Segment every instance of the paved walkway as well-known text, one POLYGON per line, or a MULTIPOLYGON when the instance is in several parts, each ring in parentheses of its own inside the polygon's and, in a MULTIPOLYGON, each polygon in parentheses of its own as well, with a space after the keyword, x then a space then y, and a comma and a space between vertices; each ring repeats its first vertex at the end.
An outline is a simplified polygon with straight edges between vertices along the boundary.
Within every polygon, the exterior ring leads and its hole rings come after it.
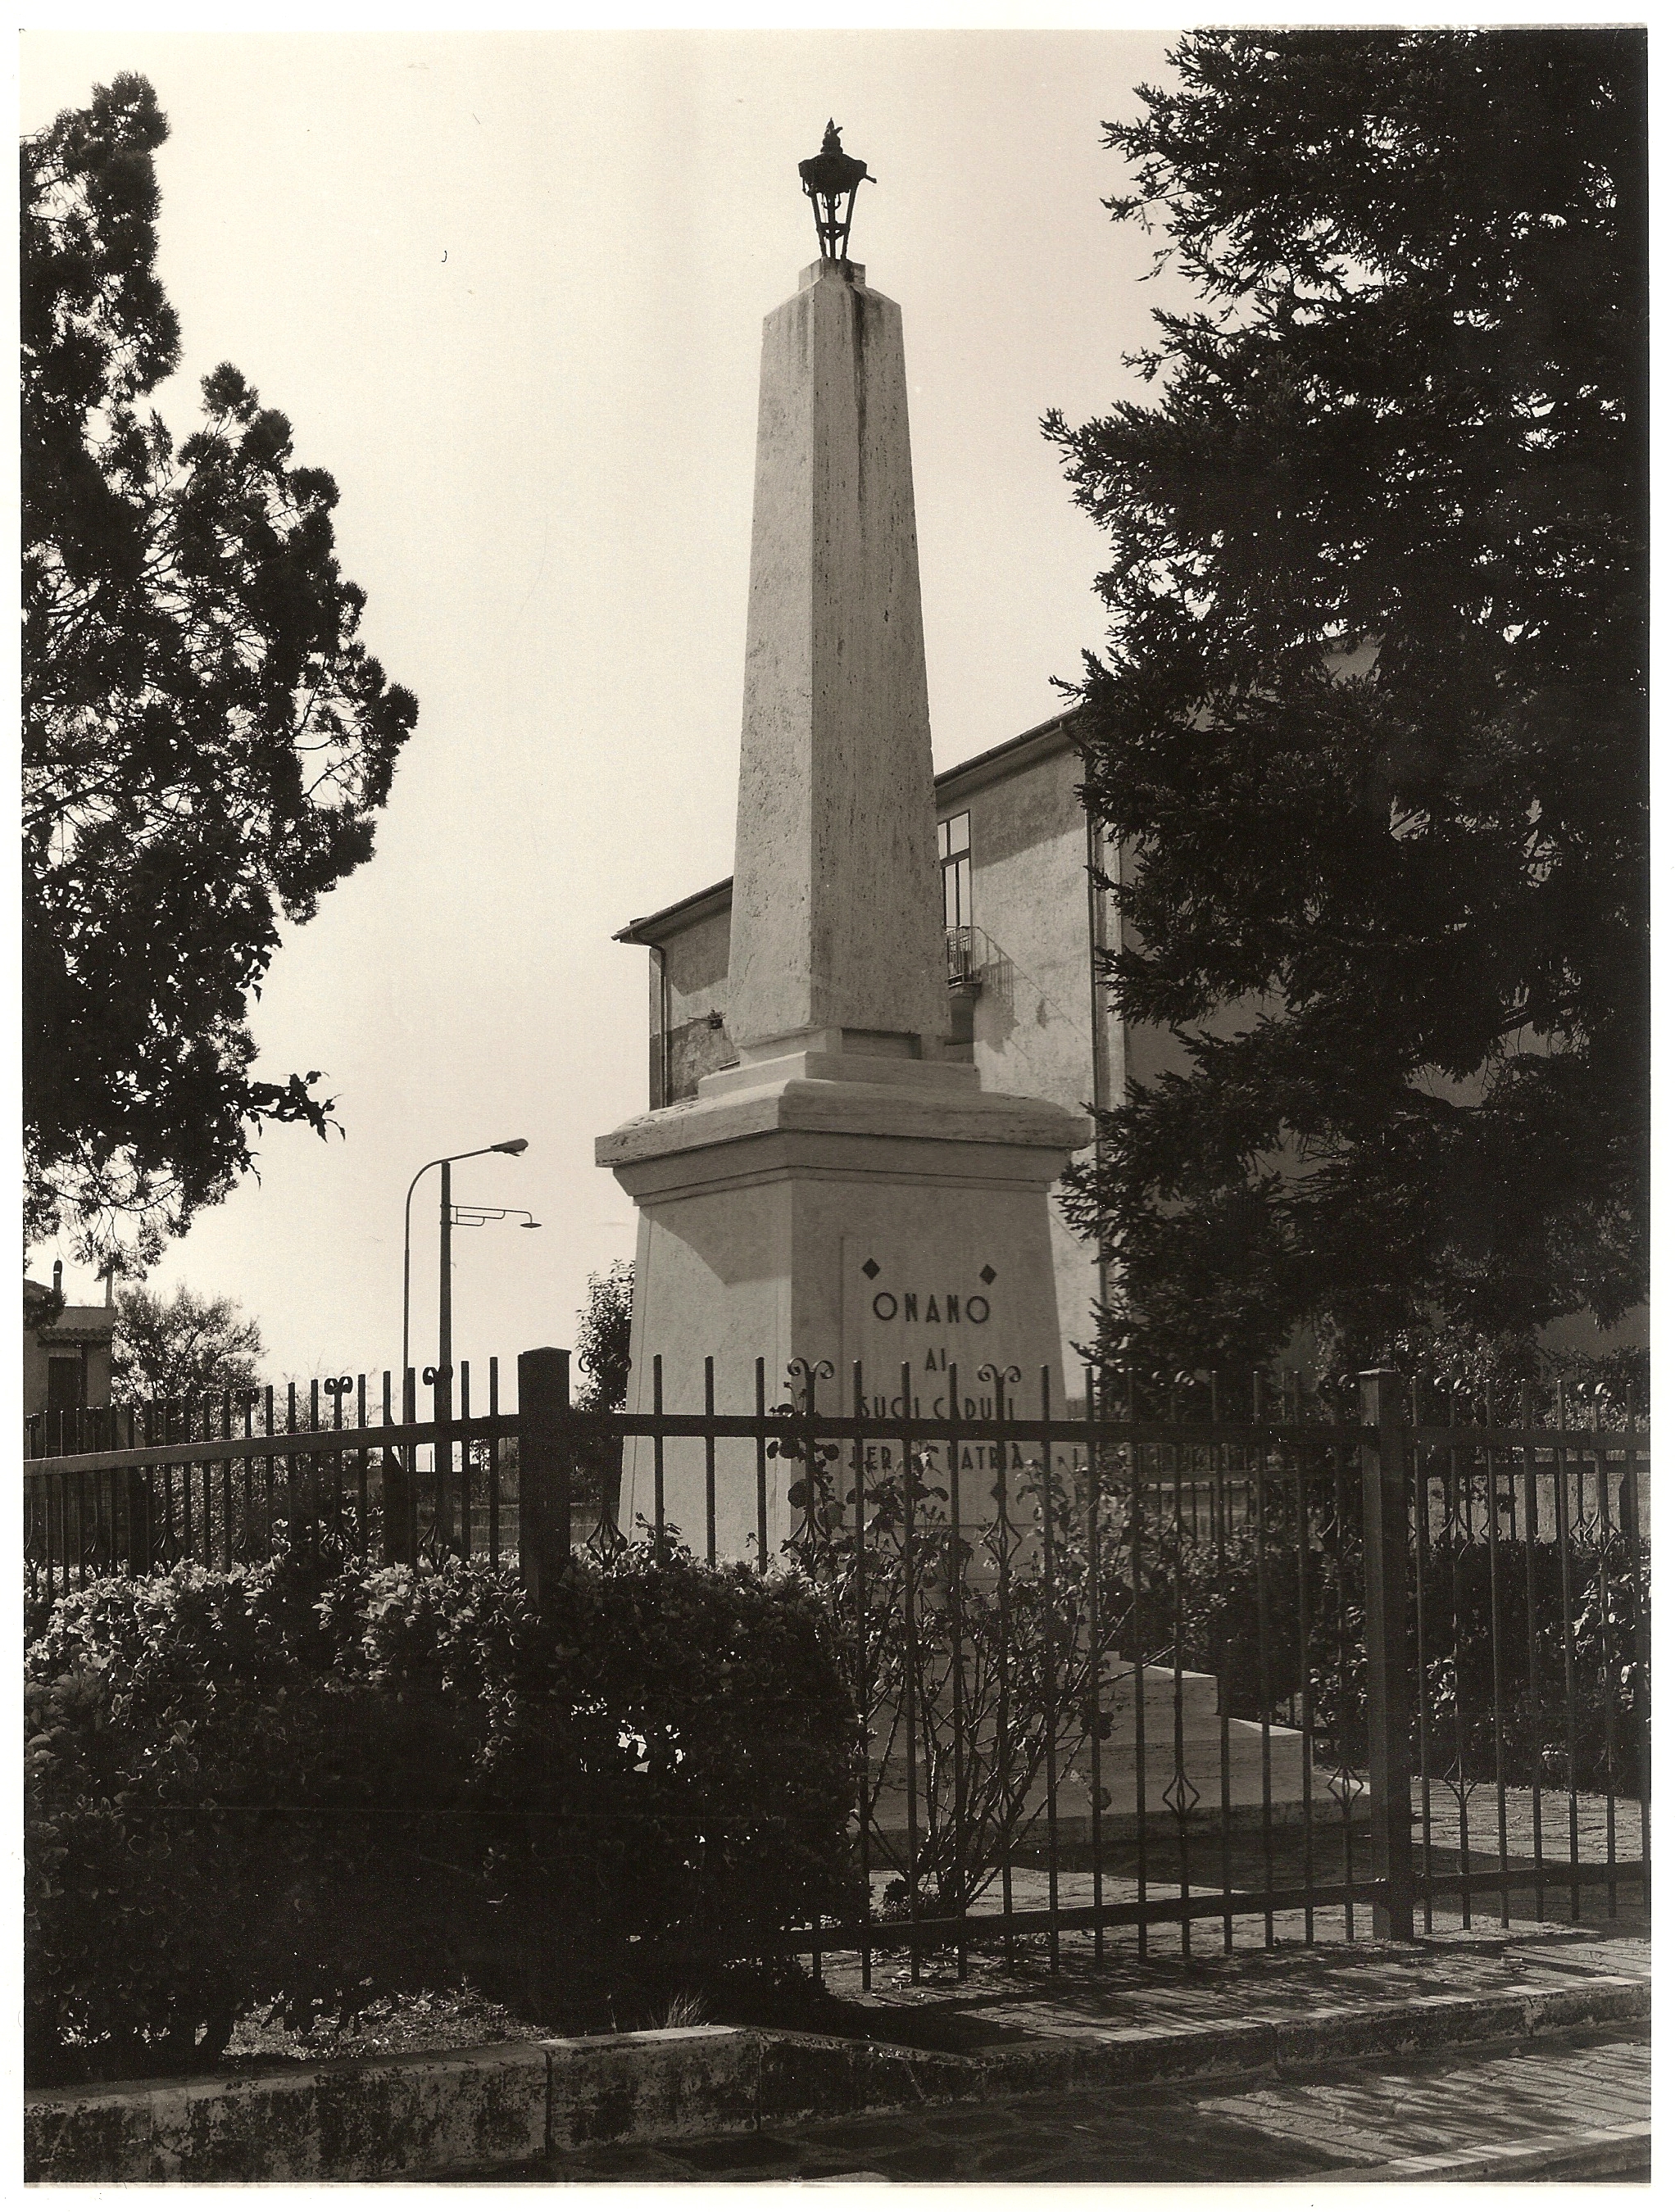
POLYGON ((1067 1957, 1056 1977, 1032 1954, 1009 1971, 978 1959, 964 1983, 937 1962, 917 1984, 881 1977, 871 1995, 833 1993, 830 2033, 984 2059, 1021 2089, 1057 2045, 1075 2045, 1087 2087, 775 2126, 758 2134, 566 2152, 499 2179, 593 2181, 758 2180, 1167 2182, 1350 2179, 1648 2179, 1650 2033, 1641 2020, 1566 1999, 1603 1978, 1620 1994, 1650 1974, 1645 1936, 1528 1925, 1399 1945, 1288 1943, 1184 1960, 1114 1948, 1097 1970, 1089 1956, 1067 1957), (1200 2047, 1190 2063, 1153 2063, 1137 2046, 1157 2050, 1184 2034, 1200 2047), (1544 2011, 1576 2024, 1527 2033, 1544 2011), (1128 2047, 1119 2080, 1103 2062, 1128 2047), (1278 2059, 1248 2070, 1261 2044, 1278 2059))
MULTIPOLYGON (((1230 1950, 1219 1918, 1185 1923, 1191 1949, 1185 1954, 1179 1929, 1154 1927, 1142 1957, 1135 1929, 1108 1929, 1099 1962, 1091 1931, 1068 1932, 1059 1939, 1060 1973, 1052 1977, 1046 1936, 1018 1937, 1010 1968, 1000 1945, 971 1951, 963 1982, 950 1952, 923 1959, 916 1976, 904 1950, 874 1954, 872 1992, 863 1993, 859 1956, 837 1954, 825 1962, 825 1984, 835 1997, 856 2005, 978 2006, 997 2021, 1020 2002, 1081 2033, 1077 1991, 1097 1990, 1096 2012, 1161 2020, 1185 2007, 1187 2016, 1216 2017, 1235 2001, 1241 2016, 1269 2016, 1267 2006, 1313 2008, 1469 1990, 1489 1993, 1515 1978, 1642 1972, 1647 1948, 1638 1914, 1613 1927, 1602 1917, 1591 1925, 1515 1919, 1501 1927, 1498 1897, 1479 1897, 1471 1929, 1463 1927, 1459 1911, 1437 1904, 1432 1933, 1416 1948, 1372 1941, 1370 1907, 1355 1908, 1356 1940, 1344 1940, 1343 1911, 1315 1913, 1312 1935, 1302 1911, 1274 1915, 1274 1948, 1265 1947, 1261 1915, 1235 1917, 1230 1950)), ((1062 1876, 1059 1898, 1064 1905, 1092 1901, 1092 1876, 1062 1876)), ((1038 1896, 1020 1881, 1014 1895, 1018 1910, 1045 1901, 1045 1876, 1038 1896)), ((886 2022, 868 2031, 888 2038, 900 2029, 886 2022)), ((1125 1893, 1107 1878, 1106 1901, 1125 1893)), ((1565 1902, 1549 1890, 1550 1908, 1565 1902)))
POLYGON ((648 2146, 624 2146, 551 2159, 528 2179, 603 2182, 743 2181, 1191 2183, 1301 2180, 1648 2179, 1649 2035, 1617 2028, 1423 2057, 1368 2060, 1300 2078, 1197 2086, 1108 2088, 822 2122, 784 2132, 648 2146))

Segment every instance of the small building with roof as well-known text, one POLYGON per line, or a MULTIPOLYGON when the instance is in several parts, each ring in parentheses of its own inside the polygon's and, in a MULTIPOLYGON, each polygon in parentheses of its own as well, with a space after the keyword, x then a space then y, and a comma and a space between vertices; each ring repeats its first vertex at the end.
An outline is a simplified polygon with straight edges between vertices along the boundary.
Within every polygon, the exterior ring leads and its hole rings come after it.
POLYGON ((26 1418, 46 1414, 50 1438, 54 1418, 69 1416, 82 1407, 107 1405, 111 1400, 113 1340, 116 1320, 113 1274, 104 1274, 105 1298, 100 1304, 68 1303, 64 1293, 62 1262, 55 1262, 51 1286, 25 1277, 23 1289, 22 1409, 26 1418))

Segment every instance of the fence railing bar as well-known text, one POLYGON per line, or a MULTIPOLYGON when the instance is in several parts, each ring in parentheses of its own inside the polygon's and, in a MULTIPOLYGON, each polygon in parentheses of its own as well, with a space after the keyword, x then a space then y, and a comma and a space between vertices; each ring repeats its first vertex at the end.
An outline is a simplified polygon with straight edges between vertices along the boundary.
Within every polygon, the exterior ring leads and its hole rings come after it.
POLYGON ((1633 1711, 1637 1743, 1637 1769, 1642 1859, 1647 1870, 1642 1878, 1642 1910, 1649 1918, 1652 1906, 1650 1873, 1652 1826, 1650 1809, 1651 1751, 1649 1689, 1649 1621, 1642 1587, 1638 1456, 1649 1456, 1649 1437, 1636 1437, 1635 1395, 1632 1386, 1625 1391, 1625 1445, 1626 1478, 1623 1493, 1624 1524, 1629 1544, 1629 1571, 1635 1663, 1633 1672, 1633 1711))
MULTIPOLYGON (((1575 1731, 1575 1662, 1572 1595, 1571 1529, 1568 1483, 1569 1473, 1566 1431, 1566 1390, 1562 1375, 1556 1385, 1555 1515, 1560 1573, 1564 1680, 1564 1723, 1569 1850, 1573 1865, 1579 1856, 1579 1818, 1575 1731)), ((1574 1879, 1570 1886, 1570 1917, 1573 1922, 1581 1917, 1580 1893, 1574 1879)), ((1580 1463, 1577 1469, 1578 1503, 1582 1492, 1580 1463)))
MULTIPOLYGON (((959 1553, 963 1540, 960 1480, 960 1441, 952 1433, 948 1443, 949 1528, 947 1551, 953 1753, 952 1766, 951 1874, 960 1929, 956 1936, 956 1979, 966 1979, 968 1961, 963 1931, 965 1913, 965 1790, 964 1675, 964 1577, 959 1553)), ((948 1367, 947 1398, 951 1409, 960 1404, 957 1361, 948 1367)))
POLYGON ((1410 1704, 1407 1622, 1410 1510, 1408 1444, 1401 1419, 1401 1382, 1395 1374, 1383 1370, 1361 1377, 1362 1403, 1374 1440, 1362 1447, 1362 1507, 1369 1775, 1374 1875, 1383 1882, 1382 1900, 1374 1906, 1374 1935, 1404 1942, 1413 1940, 1413 1877, 1408 1723, 1410 1704))
MULTIPOLYGON (((1508 1838, 1504 1728, 1503 1717, 1505 1699, 1501 1613, 1501 1607, 1499 1480, 1494 1448, 1489 1447, 1485 1453, 1489 1504, 1487 1512, 1489 1583, 1492 1724, 1499 1867, 1504 1877, 1508 1865, 1508 1838)), ((1509 1887, 1503 1880, 1499 1903, 1501 1928, 1510 1926, 1509 1887)))
MULTIPOLYGON (((286 1520, 291 1542, 295 1545, 297 1534, 296 1457, 294 1444, 283 1457, 286 1520)), ((285 1434, 289 1439, 297 1432, 295 1384, 292 1382, 287 1385, 285 1434)))
MULTIPOLYGON (((493 1431, 485 1441, 487 1486, 486 1518, 488 1550, 491 1568, 498 1569, 501 1559, 500 1495, 502 1477, 501 1437, 493 1431)), ((489 1364, 489 1412, 491 1420, 497 1420, 500 1414, 498 1358, 491 1355, 489 1364)))
POLYGON ((664 1438, 670 1432, 664 1421, 662 1359, 661 1353, 653 1358, 653 1411, 656 1425, 653 1431, 654 1469, 654 1529, 656 1559, 660 1566, 665 1563, 665 1472, 664 1438))
MULTIPOLYGON (((1100 1470, 1094 1432, 1097 1424, 1095 1373, 1091 1364, 1084 1368, 1084 1409, 1090 1426, 1087 1448, 1087 1608, 1090 1820, 1089 1826, 1095 1909, 1104 1904, 1104 1865, 1102 1744, 1105 1723, 1103 1698, 1105 1642, 1103 1615, 1099 1601, 1100 1544, 1100 1470)), ((1097 1920, 1094 1928, 1094 1965, 1098 1970, 1104 1963, 1104 1924, 1097 1920)), ((1008 1479, 1003 1467, 1001 1480, 1002 1490, 1008 1479)))
MULTIPOLYGON (((1133 1636, 1132 1677, 1134 1685, 1135 1814, 1137 1835, 1136 1865, 1137 1898, 1143 1909, 1148 1894, 1146 1737, 1145 1733, 1145 1669, 1142 1559, 1144 1524, 1143 1468, 1144 1444, 1136 1432, 1130 1447, 1132 1484, 1130 1565, 1133 1636)), ((1133 1431, 1134 1376, 1130 1369, 1124 1376, 1129 1419, 1125 1425, 1133 1431)), ((1137 1927, 1138 1954, 1143 1962, 1147 1955, 1147 1922, 1142 1911, 1137 1927)))
MULTIPOLYGON (((1613 1547, 1606 1436, 1598 1423, 1602 1394, 1595 1390, 1595 1423, 1593 1439, 1596 1484, 1598 1536, 1596 1550, 1598 1598, 1600 1610, 1600 1690, 1605 1732, 1605 1780, 1607 1865, 1614 1869, 1616 1858, 1616 1724, 1611 1645, 1611 1610, 1610 1601, 1610 1563, 1613 1547)), ((1614 1879, 1608 1890, 1607 1915, 1611 1920, 1617 1917, 1617 1890, 1614 1879)))
MULTIPOLYGON (((1508 1871, 1514 1893, 1534 1889, 1538 1881, 1544 1888, 1564 1888, 1574 1885, 1584 1889, 1608 1888, 1614 1883, 1645 1882, 1649 1875, 1649 1859, 1619 1860, 1614 1869, 1604 1860, 1536 1860, 1532 1856, 1513 1856, 1508 1871)), ((1481 1868, 1469 1874, 1440 1869, 1430 1878, 1436 1893, 1443 1897, 1467 1890, 1488 1893, 1497 1890, 1502 1879, 1500 1868, 1481 1868)))
MULTIPOLYGON (((1358 1447, 1368 1439, 1364 1425, 1341 1422, 1184 1422, 1173 1430, 1166 1422, 1137 1419, 1131 1422, 1103 1419, 1093 1425, 1093 1442, 1109 1449, 1136 1443, 1207 1449, 1221 1443, 1254 1450, 1299 1445, 1358 1447)), ((766 1439, 792 1438, 802 1425, 802 1416, 767 1413, 706 1415, 671 1413, 588 1413, 575 1408, 566 1418, 578 1429, 622 1440, 660 1435, 668 1440, 706 1437, 750 1440, 765 1435, 766 1439)), ((863 1416, 818 1414, 817 1433, 831 1440, 898 1441, 911 1446, 937 1443, 947 1434, 947 1419, 871 1412, 863 1416)), ((1556 1439, 1550 1429, 1458 1427, 1454 1431, 1428 1426, 1416 1431, 1410 1441, 1428 1446, 1446 1445, 1452 1433, 1455 1446, 1550 1451, 1556 1439)), ((58 1473, 91 1471, 127 1460, 126 1453, 60 1453, 25 1462, 26 1469, 50 1465, 58 1473)), ((1033 1442, 1086 1447, 1091 1426, 1086 1420, 1031 1421, 1026 1425, 1033 1442)), ((962 1442, 1002 1443, 1012 1441, 1018 1424, 996 1418, 961 1416, 957 1429, 962 1442)), ((379 1440, 396 1449, 435 1442, 435 1424, 409 1413, 379 1440)), ((331 1431, 295 1432, 298 1455, 330 1449, 331 1431)), ((227 1439, 209 1439, 195 1457, 217 1459, 230 1449, 227 1439)), ((502 1437, 515 1433, 517 1416, 502 1413, 502 1437)), ((480 1441, 490 1416, 474 1416, 473 1434, 480 1441)), ((1642 1458, 1649 1441, 1642 1430, 1636 1439, 1642 1458)), ((241 1455, 241 1439, 229 1440, 233 1456, 241 1455)))
MULTIPOLYGON (((872 1919, 870 1846, 870 1748, 871 1674, 868 1656, 870 1626, 866 1555, 867 1521, 864 1449, 858 1441, 852 1446, 855 1516, 855 1556, 854 1576, 857 1726, 859 1733, 856 1807, 859 1876, 868 1929, 872 1919)), ((869 1933, 862 1936, 861 1954, 862 1992, 871 1991, 873 1978, 873 1953, 869 1933)), ((852 1364, 852 1401, 858 1410, 864 1404, 863 1364, 858 1360, 852 1364)))
MULTIPOLYGON (((997 1602, 999 1626, 996 1681, 996 1747, 998 1800, 1008 1815, 1011 1809, 1012 1714, 1010 1710, 1011 1595, 1013 1534, 1009 1518, 1010 1469, 1003 1462, 996 1490, 997 1602)), ((1002 1917, 1005 1922, 1004 1957, 1009 1972, 1016 1964, 1015 1940, 1012 1924, 1014 1901, 1012 1853, 1004 1854, 1002 1869, 1002 1917)))
MULTIPOLYGON (((1470 1871, 1469 1795, 1467 1788, 1466 1720, 1461 1639, 1465 1606, 1463 1580, 1465 1548, 1471 1541, 1471 1475, 1469 1458, 1465 1478, 1463 1503, 1459 1448, 1454 1440, 1459 1434, 1457 1391, 1451 1388, 1447 1396, 1450 1440, 1447 1459, 1447 1522, 1451 1601, 1451 1628, 1454 1664, 1453 1730, 1455 1747, 1453 1791, 1457 1807, 1461 1863, 1470 1871)), ((1461 1917, 1465 1929, 1472 1925, 1470 1888, 1464 1894, 1461 1917)))
MULTIPOLYGON (((1314 1865, 1313 1822, 1313 1721, 1312 1644, 1312 1607, 1310 1583, 1311 1531, 1306 1465, 1300 1456, 1295 1465, 1295 1536, 1298 1560, 1298 1637, 1300 1707, 1303 1884, 1306 1890, 1313 1891, 1314 1865)), ((1305 1942, 1312 1945, 1315 1939, 1313 1896, 1305 1908, 1305 1942)))
POLYGON ((756 1403, 757 1558, 758 1572, 765 1576, 768 1571, 767 1455, 765 1361, 758 1357, 753 1364, 756 1403))
MULTIPOLYGON (((48 1471, 56 1475, 101 1473, 131 1467, 174 1467, 181 1462, 181 1439, 173 1437, 137 1446, 24 1462, 25 1478, 48 1471)), ((343 1443, 329 1427, 316 1432, 269 1430, 265 1435, 204 1438, 195 1443, 192 1455, 196 1462, 215 1463, 223 1460, 282 1458, 267 1439, 281 1436, 297 1455, 330 1452, 343 1443)), ((368 1441, 381 1449, 399 1449, 434 1443, 436 1424, 415 1418, 375 1425, 368 1441)), ((503 1413, 473 1416, 468 1426, 472 1441, 494 1434, 503 1439, 517 1436, 519 1415, 503 1413)), ((621 1417, 579 1414, 569 1418, 570 1425, 600 1433, 624 1433, 608 1425, 621 1417)), ((740 1418, 730 1430, 718 1419, 718 1434, 754 1434, 755 1424, 740 1418)), ((464 1432, 467 1425, 456 1419, 451 1425, 456 1437, 464 1432)), ((670 1427, 669 1434, 697 1432, 670 1427)), ((769 1434, 775 1434, 775 1425, 770 1417, 769 1434)), ((627 1433, 649 1433, 649 1422, 643 1430, 627 1433)))
MULTIPOLYGON (((1228 1696, 1231 1609, 1224 1605, 1219 1611, 1218 1687, 1219 1855, 1221 1890, 1226 1906, 1222 1917, 1223 1954, 1230 1956, 1233 1948, 1232 1858, 1231 1734, 1228 1696)), ((1228 1502, 1229 1447, 1220 1444, 1210 1446, 1213 1476, 1211 1520, 1219 1587, 1227 1587, 1227 1547, 1228 1502)), ((1212 1372, 1209 1387, 1212 1423, 1219 1423, 1221 1387, 1219 1376, 1212 1372)))
MULTIPOLYGON (((1255 1538, 1257 1565, 1261 1771, 1261 1838, 1264 1890, 1270 1893, 1275 1887, 1275 1855, 1272 1811, 1272 1778, 1270 1631, 1266 1547, 1267 1529, 1267 1449, 1258 1446, 1255 1475, 1255 1538)), ((1264 1380, 1258 1370, 1253 1377, 1254 1411, 1260 1415, 1264 1380)), ((1273 1942, 1273 1915, 1270 1908, 1264 1911, 1264 1942, 1270 1948, 1273 1942)))
MULTIPOLYGON (((460 1515, 460 1553, 461 1559, 469 1563, 473 1553, 472 1522, 472 1455, 471 1441, 462 1436, 460 1449, 460 1488, 459 1493, 460 1515)), ((469 1359, 462 1358, 460 1363, 460 1392, 459 1410, 461 1424, 470 1416, 471 1381, 469 1359)))
POLYGON ((715 1364, 713 1357, 706 1357, 704 1363, 704 1412, 707 1426, 704 1437, 704 1493, 705 1559, 711 1567, 716 1564, 716 1438, 713 1425, 716 1418, 715 1389, 715 1364))
MULTIPOLYGON (((1422 1875, 1430 1868, 1433 1843, 1431 1729, 1431 1631, 1428 1590, 1432 1557, 1432 1473, 1429 1449, 1416 1441, 1422 1432, 1418 1417, 1422 1387, 1416 1379, 1410 1388, 1410 1406, 1413 1425, 1416 1509, 1413 1519, 1416 1559, 1415 1583, 1416 1662, 1420 1795, 1420 1868, 1422 1875)), ((1425 1934, 1434 1932, 1429 1892, 1422 1893, 1422 1925, 1425 1934)), ((1447 1481, 1442 1486, 1443 1536, 1448 1533, 1447 1481)))
MULTIPOLYGON (((1526 1442, 1521 1448, 1526 1495, 1525 1559, 1526 1632, 1528 1679, 1529 1735, 1537 1751, 1532 1770, 1531 1794, 1533 1855, 1538 1869, 1545 1861, 1543 1849, 1540 1748, 1544 1740, 1540 1687, 1537 1583, 1539 1533, 1538 1473, 1535 1449, 1526 1442)), ((1527 1383, 1520 1389, 1520 1426, 1528 1433, 1531 1392, 1527 1383)), ((1544 1889, 1538 1872, 1536 1893, 1537 1919, 1544 1917, 1544 1889)))
MULTIPOLYGON (((907 1856, 906 1880, 911 1980, 917 1984, 921 1978, 922 1954, 917 1933, 921 1913, 919 1854, 917 1832, 918 1799, 917 1690, 917 1685, 915 1590, 914 1504, 920 1475, 911 1437, 904 1433, 900 1440, 903 1456, 903 1513, 902 1536, 904 1690, 906 1771, 907 1856)), ((911 1364, 904 1360, 901 1370, 901 1402, 904 1407, 912 1403, 911 1364)))
POLYGON ((1040 1370, 1042 1462, 1043 1659, 1046 1714, 1045 1754, 1047 1820, 1049 1911, 1054 1920, 1049 1932, 1049 1973, 1057 1977, 1061 1968, 1059 1939, 1060 1875, 1057 1820, 1059 1704, 1060 1680, 1057 1653, 1057 1601, 1054 1521, 1054 1472, 1051 1443, 1048 1432, 1052 1425, 1052 1380, 1051 1369, 1044 1364, 1040 1370))
MULTIPOLYGON (((1191 1895, 1191 1845, 1188 1830, 1190 1810, 1185 1747, 1184 1662, 1185 1626, 1185 1574, 1183 1455, 1186 1448, 1177 1443, 1170 1450, 1174 1532, 1171 1613, 1172 1668, 1171 1680, 1172 1771, 1166 1801, 1172 1795, 1176 1831, 1177 1887, 1183 1899, 1191 1895)), ((1179 1924, 1183 1960, 1191 1960, 1191 1923, 1185 1917, 1179 1924)), ((1172 1419, 1179 1412, 1175 1387, 1171 1387, 1169 1401, 1172 1419)))
MULTIPOLYGON (((1003 1944, 1008 1927, 1014 1936, 1089 1931, 1098 1923, 1108 1928, 1131 1927, 1142 1934, 1149 1924, 1170 1924, 1185 1915, 1194 1920, 1219 1918, 1224 1905, 1219 1893, 1193 1896, 1184 1903, 1172 1896, 1156 1895, 1145 1901, 1114 1900, 1096 1910, 1092 1905, 1018 1910, 1008 1919, 1002 1913, 971 1912, 967 1920, 971 1948, 1003 1944)), ((864 1935, 869 1934, 876 1953, 891 1942, 907 1948, 905 1924, 886 1929, 856 1921, 824 1922, 816 1938, 812 1929, 793 1929, 780 1936, 764 1939, 764 1945, 782 1952, 808 1952, 817 1942, 825 1952, 857 1950, 864 1935)), ((1271 1893, 1236 1892, 1233 1898, 1235 1917, 1301 1910, 1306 1894, 1300 1887, 1291 1887, 1271 1893)), ((1373 1877, 1348 1884, 1332 1884, 1314 1893, 1317 1904, 1327 1906, 1350 1901, 1344 1893, 1353 1892, 1353 1900, 1377 1906, 1384 1893, 1384 1883, 1373 1877)), ((923 1949, 953 1942, 959 1923, 951 1914, 923 1917, 917 1925, 923 1949)))
POLYGON ((369 1455, 366 1439, 367 1422, 367 1379, 363 1371, 356 1376, 356 1423, 358 1449, 356 1454, 356 1507, 358 1520, 358 1554, 364 1561, 371 1559, 369 1484, 369 1455))

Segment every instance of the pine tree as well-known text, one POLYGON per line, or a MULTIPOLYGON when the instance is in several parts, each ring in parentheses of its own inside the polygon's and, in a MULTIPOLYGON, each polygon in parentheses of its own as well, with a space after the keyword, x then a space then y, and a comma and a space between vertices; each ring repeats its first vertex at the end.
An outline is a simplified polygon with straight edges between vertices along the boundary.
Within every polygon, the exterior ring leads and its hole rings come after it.
POLYGON ((1108 979, 1123 1015, 1179 1033, 1184 1065, 1132 1092, 1106 1120, 1099 1161, 1073 1177, 1073 1211, 1117 1255, 1123 1287, 1103 1325, 1106 1354, 1167 1367, 1264 1360, 1305 1321, 1342 1360, 1369 1358, 1416 1326, 1494 1338, 1586 1307, 1607 1323, 1646 1295, 1648 1144, 1646 42, 1634 31, 1195 32, 1172 52, 1177 80, 1106 135, 1134 179, 1112 215, 1161 228, 1160 256, 1193 280, 1197 307, 1155 316, 1156 342, 1137 362, 1159 393, 1075 428, 1050 415, 1076 501, 1111 533, 1106 653, 1087 657, 1081 690, 1088 805, 1118 844, 1123 943, 1108 979))

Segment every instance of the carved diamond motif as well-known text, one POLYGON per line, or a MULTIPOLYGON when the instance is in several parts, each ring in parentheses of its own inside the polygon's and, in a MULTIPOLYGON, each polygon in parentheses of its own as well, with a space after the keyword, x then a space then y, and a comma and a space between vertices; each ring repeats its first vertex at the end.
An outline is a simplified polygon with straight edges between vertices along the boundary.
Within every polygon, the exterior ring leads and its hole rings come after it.
POLYGON ((996 1272, 990 1265, 986 1265, 980 1272, 979 1279, 987 1286, 992 1285, 996 1277, 996 1272))
POLYGON ((874 1279, 880 1271, 879 1264, 876 1261, 869 1257, 862 1268, 862 1273, 869 1280, 874 1279))

